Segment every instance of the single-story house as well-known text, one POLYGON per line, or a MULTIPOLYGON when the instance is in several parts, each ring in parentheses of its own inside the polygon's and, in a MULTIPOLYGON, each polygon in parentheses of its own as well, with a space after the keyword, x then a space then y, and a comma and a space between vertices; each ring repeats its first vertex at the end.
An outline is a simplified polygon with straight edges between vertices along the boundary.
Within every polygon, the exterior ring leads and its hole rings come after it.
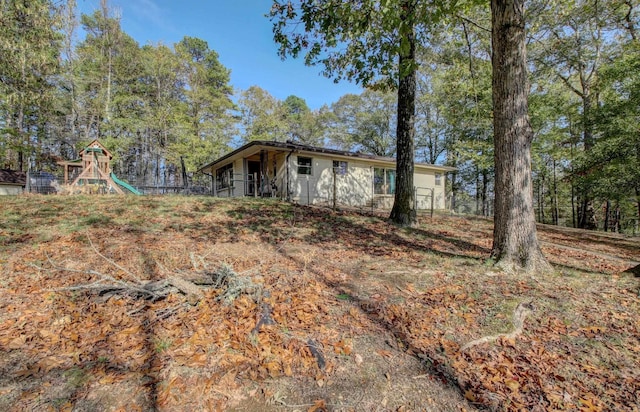
MULTIPOLYGON (((289 142, 263 141, 251 141, 243 146, 200 168, 199 171, 211 177, 213 194, 220 197, 264 196, 277 197, 303 204, 335 204, 357 207, 391 208, 394 202, 396 174, 395 176, 396 159, 312 146, 289 142)), ((414 182, 416 194, 416 205, 418 209, 445 209, 445 174, 455 168, 422 163, 415 163, 414 182)))
POLYGON ((26 173, 19 171, 12 170, 8 169, 0 169, 0 195, 15 195, 22 194, 26 185, 26 173))

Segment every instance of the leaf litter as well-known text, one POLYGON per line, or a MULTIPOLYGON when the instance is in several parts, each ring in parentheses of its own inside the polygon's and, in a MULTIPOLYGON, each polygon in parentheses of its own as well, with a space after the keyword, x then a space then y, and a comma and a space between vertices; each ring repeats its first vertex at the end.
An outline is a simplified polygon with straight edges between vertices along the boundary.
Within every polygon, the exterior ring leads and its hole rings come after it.
POLYGON ((122 198, 111 198, 28 196, 5 200, 0 221, 0 352, 0 410, 94 410, 99 405, 114 410, 469 410, 480 407, 496 410, 638 410, 640 349, 638 281, 622 272, 640 261, 640 243, 637 239, 545 227, 539 227, 543 248, 557 272, 540 276, 494 273, 484 262, 490 248, 491 220, 438 215, 412 230, 399 229, 375 215, 298 206, 269 200, 164 197, 122 198), (167 287, 153 299, 128 291, 160 284, 167 287), (518 326, 514 315, 524 303, 530 307, 518 326), (104 281, 112 289, 78 288, 104 281), (48 210, 46 219, 38 217, 38 210, 48 210))

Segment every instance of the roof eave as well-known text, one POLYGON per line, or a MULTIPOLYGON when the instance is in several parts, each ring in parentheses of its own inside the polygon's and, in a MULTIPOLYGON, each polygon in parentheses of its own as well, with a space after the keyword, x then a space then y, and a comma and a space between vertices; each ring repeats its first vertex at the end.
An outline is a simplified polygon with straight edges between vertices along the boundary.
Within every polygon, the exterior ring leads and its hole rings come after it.
MULTIPOLYGON (((197 170, 203 174, 208 168, 213 172, 213 167, 235 157, 241 153, 254 146, 262 146, 265 148, 278 148, 294 152, 322 154, 332 156, 348 159, 352 159, 367 160, 373 162, 384 164, 395 164, 397 159, 355 152, 351 152, 303 145, 295 143, 271 141, 257 141, 252 141, 204 166, 197 170)), ((458 170, 455 168, 423 163, 416 163, 415 166, 446 172, 458 170)))

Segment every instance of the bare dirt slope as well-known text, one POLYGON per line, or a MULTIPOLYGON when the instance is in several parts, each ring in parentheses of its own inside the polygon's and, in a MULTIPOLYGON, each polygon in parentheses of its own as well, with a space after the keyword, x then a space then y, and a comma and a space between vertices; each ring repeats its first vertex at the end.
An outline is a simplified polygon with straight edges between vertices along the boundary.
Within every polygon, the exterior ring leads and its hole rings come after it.
POLYGON ((640 243, 635 239, 541 226, 542 246, 557 272, 533 277, 494 272, 489 261, 491 221, 448 216, 423 219, 418 229, 399 229, 379 217, 297 206, 269 200, 225 200, 208 198, 154 197, 33 197, 3 198, 0 226, 0 410, 165 410, 170 411, 213 410, 359 411, 364 410, 472 410, 479 406, 499 410, 638 410, 640 349, 638 279, 623 271, 640 262, 640 243))

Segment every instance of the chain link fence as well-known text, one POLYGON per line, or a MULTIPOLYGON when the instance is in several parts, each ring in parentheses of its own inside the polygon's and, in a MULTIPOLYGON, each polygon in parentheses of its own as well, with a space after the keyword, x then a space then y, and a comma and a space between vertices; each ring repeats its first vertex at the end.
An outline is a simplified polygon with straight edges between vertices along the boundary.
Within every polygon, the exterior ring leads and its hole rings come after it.
MULTIPOLYGON (((133 179, 118 179, 132 187, 144 195, 205 195, 212 194, 208 186, 200 184, 195 184, 189 180, 185 186, 181 178, 161 184, 149 184, 148 182, 140 181, 133 179)), ((54 194, 70 194, 66 185, 73 183, 80 173, 68 175, 66 183, 64 173, 53 173, 45 171, 28 171, 27 176, 24 193, 41 194, 47 195, 54 194)))
MULTIPOLYGON (((633 236, 640 236, 640 219, 638 215, 638 202, 634 199, 626 199, 615 203, 603 201, 593 202, 589 210, 589 224, 598 231, 617 233, 633 236)), ((494 197, 489 197, 485 199, 477 198, 467 193, 456 193, 447 195, 447 210, 455 214, 493 217, 494 207, 494 197)), ((560 205, 556 208, 548 207, 541 209, 535 206, 534 210, 537 222, 540 223, 565 227, 578 227, 578 213, 575 206, 569 205, 560 205)))
POLYGON ((480 197, 475 197, 465 192, 461 192, 459 193, 451 193, 447 196, 446 203, 446 209, 452 213, 466 215, 473 215, 489 217, 493 216, 494 201, 493 197, 488 197, 484 199, 480 197))

